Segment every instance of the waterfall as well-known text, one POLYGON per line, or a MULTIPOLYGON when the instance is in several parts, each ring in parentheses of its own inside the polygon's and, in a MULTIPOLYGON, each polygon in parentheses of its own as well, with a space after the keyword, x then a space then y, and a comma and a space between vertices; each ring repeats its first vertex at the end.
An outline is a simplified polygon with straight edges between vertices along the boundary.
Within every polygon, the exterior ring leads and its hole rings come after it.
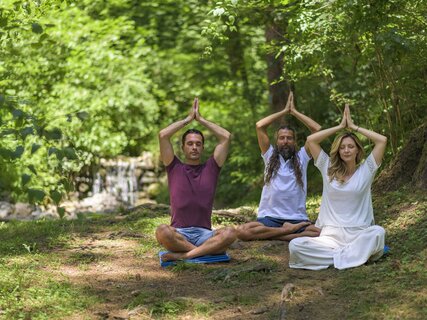
POLYGON ((99 194, 101 191, 103 187, 103 184, 101 176, 99 172, 96 172, 93 182, 92 191, 93 194, 99 194))
POLYGON ((92 195, 96 195, 101 193, 105 193, 114 196, 116 199, 129 206, 134 206, 137 202, 139 197, 144 195, 149 184, 157 182, 157 177, 151 153, 146 152, 141 157, 129 158, 101 159, 99 168, 93 176, 92 195))

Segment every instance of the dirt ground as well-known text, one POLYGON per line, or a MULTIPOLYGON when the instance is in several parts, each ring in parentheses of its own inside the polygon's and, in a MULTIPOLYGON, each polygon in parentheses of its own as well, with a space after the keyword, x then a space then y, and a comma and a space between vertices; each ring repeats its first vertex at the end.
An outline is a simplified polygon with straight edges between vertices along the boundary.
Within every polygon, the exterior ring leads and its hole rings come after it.
POLYGON ((65 319, 147 319, 160 318, 150 314, 149 305, 155 305, 158 300, 168 300, 181 299, 194 304, 201 303, 213 305, 214 311, 195 314, 193 310, 187 314, 181 312, 167 319, 343 319, 349 304, 334 293, 337 271, 332 269, 319 272, 288 269, 288 243, 280 241, 269 241, 237 242, 227 251, 233 260, 228 263, 201 265, 179 271, 160 267, 157 252, 152 251, 144 255, 136 254, 145 235, 120 231, 114 232, 104 230, 76 237, 73 245, 57 252, 64 262, 55 269, 50 270, 55 278, 65 280, 99 298, 99 302, 83 312, 70 316, 65 319), (137 305, 131 303, 139 297, 143 302, 137 305))

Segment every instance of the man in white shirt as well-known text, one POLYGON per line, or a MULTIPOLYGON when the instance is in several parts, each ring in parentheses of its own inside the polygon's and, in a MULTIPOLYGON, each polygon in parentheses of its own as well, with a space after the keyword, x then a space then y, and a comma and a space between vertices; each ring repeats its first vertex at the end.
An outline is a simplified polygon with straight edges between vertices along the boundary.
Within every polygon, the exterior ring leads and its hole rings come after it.
POLYGON ((264 178, 265 182, 260 201, 257 221, 247 223, 238 227, 238 238, 243 241, 258 240, 280 240, 289 241, 295 238, 304 236, 317 237, 321 231, 309 221, 306 211, 307 180, 306 176, 308 163, 312 156, 306 146, 298 150, 296 143, 295 131, 291 128, 286 126, 280 127, 277 132, 276 144, 274 148, 270 143, 267 131, 269 125, 286 114, 290 114, 294 116, 310 129, 312 133, 319 131, 321 127, 313 120, 296 110, 291 91, 285 108, 281 111, 268 116, 257 122, 256 127, 258 142, 261 151, 265 166, 264 178))

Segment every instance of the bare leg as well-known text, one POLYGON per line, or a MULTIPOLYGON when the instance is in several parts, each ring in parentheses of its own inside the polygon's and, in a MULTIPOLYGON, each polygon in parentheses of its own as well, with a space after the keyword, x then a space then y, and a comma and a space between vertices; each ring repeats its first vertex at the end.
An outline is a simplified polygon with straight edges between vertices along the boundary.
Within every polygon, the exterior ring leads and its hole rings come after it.
POLYGON ((302 237, 317 237, 321 234, 320 233, 321 230, 314 225, 310 225, 306 227, 306 228, 303 232, 290 234, 276 238, 274 239, 277 240, 290 241, 295 238, 302 237))
POLYGON ((187 252, 197 247, 187 241, 185 237, 178 233, 175 228, 165 224, 162 224, 157 228, 156 233, 156 237, 159 243, 163 246, 169 251, 180 252, 187 252))
POLYGON ((292 234, 296 231, 305 226, 310 225, 310 222, 301 222, 297 224, 293 224, 285 222, 282 227, 268 227, 259 222, 250 222, 237 227, 237 237, 241 240, 245 241, 258 240, 275 239, 282 240, 281 237, 292 234))
POLYGON ((184 259, 189 259, 194 258, 200 256, 211 254, 219 254, 224 252, 236 239, 236 230, 231 227, 227 227, 216 230, 214 236, 209 239, 201 245, 190 250, 186 252, 173 252, 167 253, 162 256, 162 261, 170 261, 184 259))

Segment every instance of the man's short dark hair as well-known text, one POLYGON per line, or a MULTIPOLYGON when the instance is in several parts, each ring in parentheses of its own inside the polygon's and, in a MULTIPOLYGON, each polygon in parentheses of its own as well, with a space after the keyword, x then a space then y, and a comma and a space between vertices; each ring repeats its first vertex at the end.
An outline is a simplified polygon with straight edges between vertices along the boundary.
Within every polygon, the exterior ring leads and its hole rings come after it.
POLYGON ((187 135, 192 133, 195 134, 199 134, 202 138, 202 142, 204 145, 204 137, 202 132, 196 129, 192 128, 193 129, 189 129, 183 134, 182 139, 182 145, 186 144, 185 143, 186 137, 187 135))

